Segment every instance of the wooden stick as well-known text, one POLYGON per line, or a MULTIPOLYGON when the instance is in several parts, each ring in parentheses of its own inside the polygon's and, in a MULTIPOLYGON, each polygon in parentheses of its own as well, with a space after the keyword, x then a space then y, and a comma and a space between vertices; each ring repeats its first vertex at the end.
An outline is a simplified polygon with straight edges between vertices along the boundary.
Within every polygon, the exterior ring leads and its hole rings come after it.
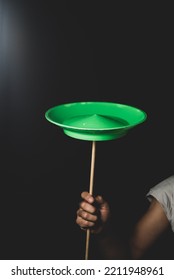
MULTIPOLYGON (((96 143, 94 140, 92 143, 91 163, 90 178, 89 192, 92 196, 93 194, 93 188, 94 176, 95 160, 96 147, 96 143)), ((86 247, 85 256, 85 260, 88 260, 89 250, 89 245, 90 233, 90 229, 87 229, 86 236, 86 247)))

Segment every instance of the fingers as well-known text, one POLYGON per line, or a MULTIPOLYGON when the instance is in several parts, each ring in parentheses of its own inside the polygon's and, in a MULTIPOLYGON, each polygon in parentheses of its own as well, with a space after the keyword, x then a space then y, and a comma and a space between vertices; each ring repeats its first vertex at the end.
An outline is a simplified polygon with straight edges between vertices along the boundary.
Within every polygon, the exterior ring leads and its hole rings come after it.
POLYGON ((94 199, 92 195, 91 195, 87 192, 82 192, 81 197, 82 199, 89 203, 93 203, 94 201, 94 199))
POLYGON ((97 220, 97 215, 93 214, 91 214, 81 209, 80 208, 77 212, 77 216, 80 217, 80 218, 86 220, 84 221, 92 222, 96 222, 97 220))
POLYGON ((94 198, 87 192, 83 192, 81 195, 81 196, 83 200, 79 205, 80 206, 79 209, 80 207, 79 215, 83 218, 87 220, 91 219, 92 217, 93 216, 87 214, 90 213, 90 214, 94 214, 96 212, 96 208, 91 204, 94 202, 94 198), (84 212, 89 212, 87 213, 84 212))
MULTIPOLYGON (((91 204, 87 203, 89 202, 83 201, 79 204, 79 209, 80 209, 91 214, 94 214, 96 212, 96 208, 91 204)), ((86 218, 85 216, 84 218, 86 218)))
POLYGON ((110 213, 109 204, 104 200, 102 196, 96 196, 95 198, 87 192, 82 192, 81 195, 82 200, 79 205, 79 209, 77 211, 76 223, 82 228, 85 229, 90 228, 95 232, 102 228, 107 221, 109 217, 110 213))
POLYGON ((77 215, 76 222, 80 227, 87 228, 94 227, 95 225, 95 221, 97 220, 97 216, 93 216, 87 213, 82 210, 79 209, 77 212, 77 215))
POLYGON ((95 222, 97 221, 96 208, 91 204, 94 202, 94 198, 87 192, 83 192, 81 195, 83 201, 80 203, 79 208, 77 211, 77 215, 76 222, 80 227, 84 227, 86 228, 95 226, 95 222))

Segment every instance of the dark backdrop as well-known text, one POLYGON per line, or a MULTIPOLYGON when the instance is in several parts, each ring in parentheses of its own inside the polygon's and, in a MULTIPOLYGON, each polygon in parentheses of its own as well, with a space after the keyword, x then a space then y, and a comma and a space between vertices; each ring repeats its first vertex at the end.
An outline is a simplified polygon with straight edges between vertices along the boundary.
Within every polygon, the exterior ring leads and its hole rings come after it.
MULTIPOLYGON (((0 103, 1 141, 0 145, 1 173, 0 177, 1 221, 1 259, 84 259, 85 236, 75 224, 75 219, 81 191, 88 189, 89 181, 91 142, 81 141, 65 136, 61 130, 46 121, 44 115, 47 109, 58 104, 81 101, 108 101, 132 105, 144 110, 148 116, 147 121, 134 129, 125 137, 117 140, 97 143, 95 182, 94 189, 96 193, 101 193, 109 200, 123 232, 127 232, 142 213, 147 205, 145 195, 150 188, 173 173, 173 99, 172 60, 172 21, 168 4, 136 3, 125 2, 121 4, 114 1, 40 1, 0 0, 0 103)), ((147 258, 169 258, 168 252, 171 245, 170 232, 154 246, 147 258)), ((92 258, 99 258, 94 252, 92 258)))

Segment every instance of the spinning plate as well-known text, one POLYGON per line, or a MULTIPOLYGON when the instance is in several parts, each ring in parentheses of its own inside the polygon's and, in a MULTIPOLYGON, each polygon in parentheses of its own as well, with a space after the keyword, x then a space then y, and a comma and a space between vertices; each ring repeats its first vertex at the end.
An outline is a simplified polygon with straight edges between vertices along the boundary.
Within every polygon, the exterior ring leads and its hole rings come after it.
POLYGON ((137 108, 127 105, 109 102, 78 102, 76 103, 72 103, 59 105, 54 107, 50 108, 45 114, 46 119, 52 123, 62 128, 65 134, 71 137, 78 139, 92 141, 100 141, 111 140, 119 138, 125 135, 130 129, 143 122, 144 122, 147 117, 145 112, 137 108))

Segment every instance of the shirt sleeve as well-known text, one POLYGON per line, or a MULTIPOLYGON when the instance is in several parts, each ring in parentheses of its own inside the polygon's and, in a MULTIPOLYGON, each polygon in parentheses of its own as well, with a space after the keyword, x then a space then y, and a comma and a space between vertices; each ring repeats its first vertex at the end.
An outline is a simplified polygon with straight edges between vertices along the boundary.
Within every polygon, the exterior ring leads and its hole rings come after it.
POLYGON ((166 179, 161 182, 149 190, 149 191, 146 196, 149 201, 151 201, 153 196, 159 202, 162 207, 171 226, 173 233, 174 231, 174 175, 166 179))

